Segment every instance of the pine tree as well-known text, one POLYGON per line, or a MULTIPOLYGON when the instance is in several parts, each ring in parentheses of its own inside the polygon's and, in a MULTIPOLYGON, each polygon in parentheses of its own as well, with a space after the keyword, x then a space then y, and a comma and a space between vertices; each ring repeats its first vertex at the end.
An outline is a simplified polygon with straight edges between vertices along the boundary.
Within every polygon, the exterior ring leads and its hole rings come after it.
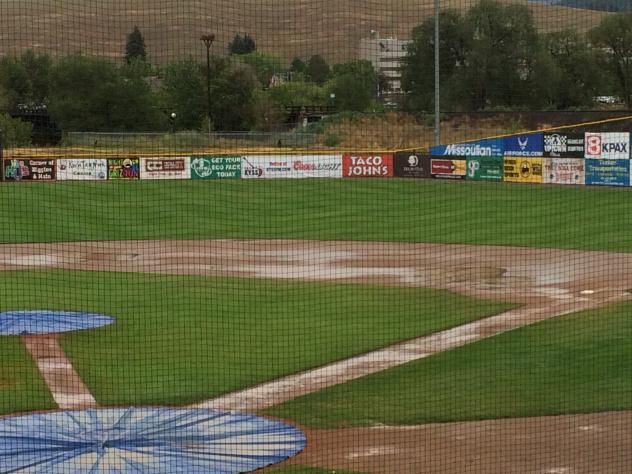
POLYGON ((247 54, 256 51, 256 44, 253 38, 247 34, 243 37, 238 33, 237 33, 229 45, 228 49, 230 54, 238 55, 247 54))
POLYGON ((145 62, 146 56, 146 48, 144 39, 142 34, 137 26, 135 26, 133 31, 129 34, 127 38, 126 47, 125 58, 128 63, 135 59, 139 59, 145 62))

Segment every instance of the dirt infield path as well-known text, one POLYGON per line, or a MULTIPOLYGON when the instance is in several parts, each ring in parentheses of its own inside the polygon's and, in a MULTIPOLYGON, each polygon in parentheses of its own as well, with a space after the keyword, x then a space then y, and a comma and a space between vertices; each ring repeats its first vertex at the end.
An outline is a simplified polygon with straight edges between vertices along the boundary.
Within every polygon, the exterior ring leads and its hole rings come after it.
MULTIPOLYGON (((445 289, 471 296, 520 303, 519 309, 341 361, 204 402, 200 406, 256 410, 348 380, 379 371, 542 320, 631 298, 627 290, 632 288, 632 254, 493 246, 273 240, 215 240, 211 241, 129 241, 7 245, 0 245, 0 271, 29 268, 52 268, 147 273, 346 282, 445 289)), ((353 430, 309 430, 310 448, 291 462, 377 472, 534 472, 573 474, 583 472, 632 472, 632 453, 622 447, 632 445, 629 413, 561 417, 353 430)))
MULTIPOLYGON (((306 451, 284 463, 319 466, 331 469, 387 474, 432 473, 460 474, 469 473, 500 474, 513 473, 546 474, 620 474, 632 472, 632 412, 607 412, 594 414, 491 420, 475 422, 443 423, 404 427, 385 427, 327 430, 305 430, 309 441, 306 451)), ((263 472, 274 472, 273 468, 263 472)))

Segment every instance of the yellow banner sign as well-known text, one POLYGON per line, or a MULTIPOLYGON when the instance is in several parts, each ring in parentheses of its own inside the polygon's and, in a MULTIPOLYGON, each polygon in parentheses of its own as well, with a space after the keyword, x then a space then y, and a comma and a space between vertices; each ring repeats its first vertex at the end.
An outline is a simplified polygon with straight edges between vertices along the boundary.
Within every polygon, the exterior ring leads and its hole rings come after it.
POLYGON ((514 157, 508 156, 504 158, 504 181, 513 182, 542 183, 542 177, 543 159, 540 157, 514 157))

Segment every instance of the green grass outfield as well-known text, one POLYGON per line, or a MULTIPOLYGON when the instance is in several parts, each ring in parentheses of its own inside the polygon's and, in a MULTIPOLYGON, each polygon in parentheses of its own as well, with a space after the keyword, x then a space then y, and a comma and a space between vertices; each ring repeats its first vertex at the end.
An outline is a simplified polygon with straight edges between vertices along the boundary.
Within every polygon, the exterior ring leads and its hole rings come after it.
POLYGON ((619 251, 632 252, 632 189, 417 180, 388 179, 348 180, 307 179, 303 180, 229 180, 221 181, 4 183, 0 185, 0 243, 136 239, 279 238, 492 244, 619 251))
MULTIPOLYGON (((142 274, 55 270, 0 271, 0 310, 45 308, 97 312, 117 317, 116 323, 102 328, 63 334, 61 341, 62 347, 100 405, 187 404, 380 347, 396 341, 422 335, 503 311, 513 305, 477 300, 440 290, 345 284, 301 283, 255 279, 189 277, 142 274)), ((52 401, 19 337, 0 337, 0 413, 7 413, 19 410, 53 408, 52 401)))
POLYGON ((395 425, 517 417, 632 409, 632 316, 632 301, 602 309, 580 312, 525 327, 424 359, 301 397, 265 411, 266 414, 292 420, 305 426, 322 427, 370 426, 378 424, 395 425))

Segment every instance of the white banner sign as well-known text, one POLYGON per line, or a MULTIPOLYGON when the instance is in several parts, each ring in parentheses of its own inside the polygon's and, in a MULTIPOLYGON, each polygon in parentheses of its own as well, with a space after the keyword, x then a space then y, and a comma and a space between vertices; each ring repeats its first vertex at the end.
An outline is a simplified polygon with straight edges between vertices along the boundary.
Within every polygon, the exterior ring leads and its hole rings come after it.
POLYGON ((292 156, 278 155, 256 155, 242 157, 241 167, 241 175, 243 179, 262 178, 342 178, 342 155, 296 155, 292 156))
POLYGON ((58 159, 56 164, 57 168, 57 180, 103 180, 107 179, 107 159, 58 159))
POLYGON ((140 158, 140 179, 191 179, 191 174, 190 157, 167 157, 163 158, 140 158))
POLYGON ((606 159, 630 159, 630 133, 626 132, 587 133, 585 135, 585 158, 606 159))
POLYGON ((581 185, 585 184, 585 159, 563 158, 544 158, 543 182, 550 184, 566 184, 581 185))

